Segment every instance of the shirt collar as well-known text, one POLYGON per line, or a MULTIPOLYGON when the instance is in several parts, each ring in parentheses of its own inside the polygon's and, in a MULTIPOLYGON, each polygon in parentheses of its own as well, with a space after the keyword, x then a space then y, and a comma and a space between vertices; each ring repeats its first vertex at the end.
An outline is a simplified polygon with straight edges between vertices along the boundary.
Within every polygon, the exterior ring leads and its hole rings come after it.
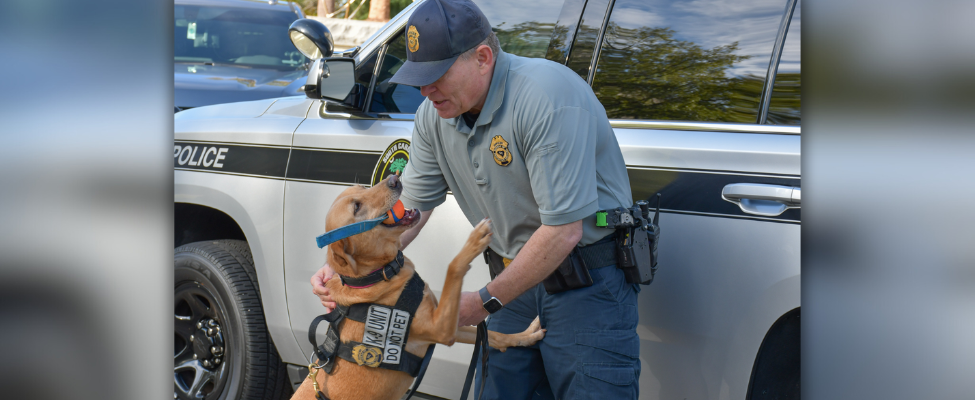
MULTIPOLYGON (((496 61, 489 90, 485 102, 477 121, 476 121, 474 127, 487 124, 491 122, 496 111, 500 108, 504 95, 505 85, 510 63, 507 53, 500 51, 496 61)), ((462 120, 463 116, 458 116, 452 119, 448 119, 447 123, 454 126, 458 130, 464 133, 472 132, 462 120)))

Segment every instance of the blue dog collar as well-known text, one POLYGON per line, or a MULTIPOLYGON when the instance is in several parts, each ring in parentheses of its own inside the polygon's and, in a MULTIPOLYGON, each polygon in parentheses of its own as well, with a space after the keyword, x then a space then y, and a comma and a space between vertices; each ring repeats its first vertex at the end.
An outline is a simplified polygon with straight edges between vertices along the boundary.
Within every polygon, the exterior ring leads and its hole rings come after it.
POLYGON ((346 238, 365 232, 374 228, 384 220, 388 218, 388 217, 385 213, 379 217, 344 226, 325 233, 315 238, 319 248, 322 248, 330 244, 340 240, 346 238))

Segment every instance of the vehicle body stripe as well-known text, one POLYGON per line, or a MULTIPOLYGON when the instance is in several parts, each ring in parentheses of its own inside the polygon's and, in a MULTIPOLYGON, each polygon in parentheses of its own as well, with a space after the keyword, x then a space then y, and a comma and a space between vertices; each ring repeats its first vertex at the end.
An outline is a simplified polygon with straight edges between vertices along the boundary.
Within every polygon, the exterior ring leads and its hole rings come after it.
MULTIPOLYGON (((801 180, 797 178, 787 178, 753 175, 736 175, 722 171, 714 173, 683 171, 643 167, 639 168, 627 168, 634 200, 650 200, 657 192, 661 194, 661 209, 688 212, 754 217, 745 213, 737 205, 722 199, 721 192, 725 185, 733 183, 756 183, 800 187, 801 180)), ((762 217, 763 220, 801 221, 801 209, 789 209, 779 216, 773 217, 762 217)), ((656 203, 651 200, 651 206, 656 203)))
POLYGON ((279 147, 245 146, 220 143, 207 143, 175 142, 174 168, 179 169, 200 170, 227 173, 233 173, 281 178, 285 177, 290 149, 279 147))
POLYGON ((308 181, 322 181, 352 183, 370 185, 372 173, 382 153, 370 154, 296 149, 292 151, 292 156, 288 169, 287 178, 308 181))
MULTIPOLYGON (((246 146, 234 144, 194 142, 177 142, 175 146, 182 146, 184 164, 180 164, 180 153, 174 153, 174 164, 176 169, 276 179, 284 179, 303 182, 338 185, 369 184, 375 166, 381 156, 381 152, 360 152, 345 150, 317 150, 302 148, 291 149, 279 147, 246 146), (215 151, 209 151, 211 147, 225 150, 221 168, 215 168, 215 151), (201 151, 210 155, 204 161, 201 151), (198 165, 189 165, 194 160, 198 165), (209 168, 203 165, 209 161, 209 168), (197 154, 193 155, 194 147, 197 154)), ((721 198, 721 191, 725 185, 733 183, 757 183, 800 187, 801 179, 796 176, 733 171, 674 169, 675 168, 631 165, 627 168, 634 200, 650 200, 655 193, 662 193, 661 212, 718 217, 724 216, 773 222, 796 223, 801 222, 801 209, 790 209, 777 217, 759 217, 744 213, 738 206, 721 198)))

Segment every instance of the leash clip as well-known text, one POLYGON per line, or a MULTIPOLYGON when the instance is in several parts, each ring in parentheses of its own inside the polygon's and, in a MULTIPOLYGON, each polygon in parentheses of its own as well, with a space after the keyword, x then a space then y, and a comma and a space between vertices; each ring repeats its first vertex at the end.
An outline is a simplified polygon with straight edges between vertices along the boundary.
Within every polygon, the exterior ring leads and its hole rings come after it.
POLYGON ((308 377, 313 383, 313 387, 316 392, 320 391, 319 385, 317 381, 317 377, 318 371, 321 367, 317 366, 313 363, 308 365, 309 371, 308 377))

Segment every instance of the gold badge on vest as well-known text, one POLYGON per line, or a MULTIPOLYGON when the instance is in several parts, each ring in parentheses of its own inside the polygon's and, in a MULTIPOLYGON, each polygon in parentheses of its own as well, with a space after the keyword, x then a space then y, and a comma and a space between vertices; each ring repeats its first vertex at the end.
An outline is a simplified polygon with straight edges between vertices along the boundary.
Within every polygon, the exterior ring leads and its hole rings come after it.
POLYGON ((498 135, 492 138, 490 146, 490 149, 493 154, 494 159, 497 164, 501 166, 506 166, 510 164, 512 160, 511 154, 508 150, 508 142, 504 140, 502 136, 498 135))
POLYGON ((408 47, 410 51, 415 53, 419 49, 419 44, 418 37, 419 39, 419 34, 415 26, 411 25, 408 30, 407 34, 408 42, 408 47))
POLYGON ((382 351, 375 347, 360 344, 354 347, 351 355, 358 365, 362 365, 375 368, 380 365, 382 355, 382 351))

